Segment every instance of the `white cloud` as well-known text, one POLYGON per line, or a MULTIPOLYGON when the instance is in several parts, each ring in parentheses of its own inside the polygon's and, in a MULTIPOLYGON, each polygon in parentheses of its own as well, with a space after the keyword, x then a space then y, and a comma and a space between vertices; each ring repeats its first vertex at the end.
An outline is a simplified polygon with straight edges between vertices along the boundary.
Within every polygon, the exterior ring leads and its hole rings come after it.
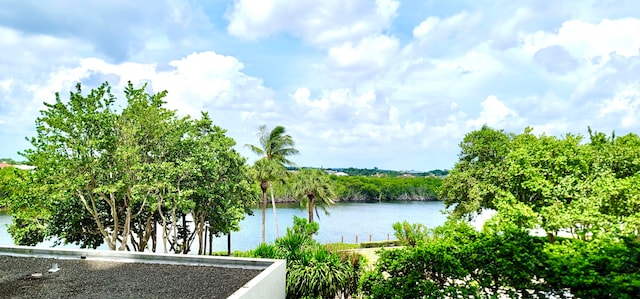
POLYGON ((359 39, 370 34, 379 32, 384 29, 388 28, 395 17, 399 2, 394 0, 378 0, 374 2, 366 0, 346 1, 337 0, 319 1, 253 0, 237 0, 227 13, 229 21, 228 31, 232 35, 252 40, 282 32, 287 32, 306 41, 317 45, 328 46, 339 44, 348 40, 359 39))
POLYGON ((329 73, 332 77, 344 82, 359 81, 365 79, 369 80, 381 74, 391 66, 396 55, 399 49, 399 43, 398 39, 384 35, 373 35, 362 39, 356 44, 349 42, 343 44, 329 49, 326 65, 329 73))
POLYGON ((501 101, 497 97, 492 95, 487 97, 481 104, 482 109, 477 118, 467 120, 467 125, 471 127, 478 127, 486 124, 487 125, 494 128, 514 128, 522 125, 522 121, 515 110, 509 108, 501 101))
MULTIPOLYGON (((170 70, 158 71, 155 64, 130 63, 112 64, 96 58, 84 58, 76 67, 62 68, 50 74, 45 82, 32 82, 24 86, 21 91, 14 89, 17 94, 6 98, 14 108, 24 105, 25 97, 30 104, 11 120, 17 123, 32 122, 36 117, 42 101, 52 101, 54 93, 70 89, 77 82, 86 81, 91 76, 102 78, 115 76, 116 80, 110 80, 111 84, 120 89, 130 80, 136 85, 149 82, 154 91, 169 90, 166 99, 168 108, 177 110, 182 114, 190 114, 196 118, 201 111, 219 109, 241 111, 251 111, 268 110, 273 108, 272 91, 262 85, 262 80, 248 76, 242 72, 243 64, 233 57, 220 55, 214 52, 204 52, 190 54, 182 59, 169 62, 170 70)), ((3 81, 2 86, 9 85, 8 81, 3 81)))
POLYGON ((254 142, 255 128, 261 124, 286 126, 301 147, 300 165, 323 163, 327 166, 376 166, 398 168, 452 167, 458 144, 464 134, 484 124, 520 133, 526 125, 551 135, 584 131, 588 126, 601 131, 632 131, 639 126, 640 51, 640 18, 638 1, 502 1, 486 3, 463 1, 454 4, 435 1, 403 2, 396 0, 315 1, 237 0, 228 4, 208 1, 117 2, 70 4, 71 0, 55 0, 49 8, 33 0, 27 0, 8 5, 0 14, 0 47, 5 51, 0 58, 0 133, 13 134, 19 126, 30 129, 43 101, 52 101, 54 91, 64 95, 80 79, 87 90, 108 79, 116 90, 130 80, 137 84, 148 82, 154 91, 168 89, 168 106, 193 115, 204 109, 241 144, 254 142), (101 11, 100 16, 87 15, 85 11, 101 11))
POLYGON ((591 23, 580 20, 569 20, 563 23, 557 33, 552 33, 544 31, 539 31, 530 35, 526 35, 522 37, 523 47, 521 48, 532 56, 541 49, 555 45, 559 45, 568 50, 571 54, 584 62, 591 62, 595 58, 599 58, 598 66, 605 63, 609 60, 611 52, 627 57, 640 55, 640 35, 634 33, 640 32, 640 19, 635 19, 627 18, 614 20, 605 19, 597 23, 591 23))
POLYGON ((621 86, 613 97, 606 99, 600 104, 599 114, 598 116, 602 118, 611 116, 615 119, 619 120, 617 126, 630 129, 637 128, 640 124, 640 84, 635 84, 631 85, 621 86))
POLYGON ((438 58, 443 57, 449 57, 461 54, 474 47, 483 41, 477 33, 477 26, 483 19, 482 13, 463 11, 453 15, 443 18, 435 16, 430 16, 426 18, 412 30, 413 40, 405 49, 405 53, 411 53, 412 56, 429 56, 438 58))
POLYGON ((369 90, 360 94, 358 94, 349 89, 341 89, 324 91, 321 97, 316 99, 312 99, 310 90, 305 87, 301 87, 291 95, 296 103, 297 115, 303 115, 305 119, 309 119, 318 120, 323 122, 354 123, 380 123, 388 121, 390 108, 383 97, 374 90, 369 90))

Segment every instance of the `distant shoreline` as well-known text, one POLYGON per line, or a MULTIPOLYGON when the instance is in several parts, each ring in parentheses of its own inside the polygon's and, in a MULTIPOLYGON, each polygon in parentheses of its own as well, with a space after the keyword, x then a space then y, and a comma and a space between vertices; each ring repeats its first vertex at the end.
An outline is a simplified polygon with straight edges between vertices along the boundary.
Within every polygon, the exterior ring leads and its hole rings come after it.
MULTIPOLYGON (((350 203, 357 202, 367 203, 386 202, 428 202, 441 201, 440 199, 433 197, 435 198, 427 198, 411 199, 413 198, 405 199, 384 200, 354 199, 342 199, 334 200, 336 203, 341 202, 346 202, 350 203)), ((299 203, 299 200, 283 198, 276 198, 274 203, 288 204, 295 203, 299 203)), ((267 203, 272 201, 268 198, 267 203)))

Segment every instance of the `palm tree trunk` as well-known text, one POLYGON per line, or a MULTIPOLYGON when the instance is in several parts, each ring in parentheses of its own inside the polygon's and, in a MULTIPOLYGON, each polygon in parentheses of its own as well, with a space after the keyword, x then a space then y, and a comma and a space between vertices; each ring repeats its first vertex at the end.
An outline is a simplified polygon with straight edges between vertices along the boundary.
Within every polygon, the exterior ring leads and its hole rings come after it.
POLYGON ((279 233, 277 216, 275 203, 273 187, 270 181, 269 184, 271 196, 271 199, 274 217, 275 226, 276 238, 280 237, 279 236, 279 233))
POLYGON ((263 190, 262 206, 262 243, 265 243, 265 227, 266 209, 266 203, 267 201, 266 190, 263 190))
POLYGON ((309 198, 308 203, 308 217, 309 223, 312 223, 313 221, 314 202, 314 197, 313 195, 309 195, 308 198, 309 198))

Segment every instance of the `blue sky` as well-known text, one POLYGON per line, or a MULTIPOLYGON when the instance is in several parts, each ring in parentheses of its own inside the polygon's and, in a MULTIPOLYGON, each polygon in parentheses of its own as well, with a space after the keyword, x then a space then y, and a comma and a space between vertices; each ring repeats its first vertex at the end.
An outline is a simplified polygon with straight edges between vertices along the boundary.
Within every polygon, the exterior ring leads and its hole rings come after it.
POLYGON ((108 80, 120 98, 123 84, 149 82, 153 91, 168 90, 167 106, 183 115, 205 111, 239 143, 238 150, 252 160, 256 158, 240 145, 256 142, 255 132, 260 124, 285 126, 296 142, 301 154, 293 159, 301 166, 328 167, 354 167, 411 170, 450 169, 457 160, 458 144, 466 133, 485 125, 518 133, 529 125, 539 134, 586 133, 587 126, 606 133, 638 132, 640 125, 640 0, 530 1, 429 1, 363 0, 287 1, 283 0, 187 1, 87 1, 51 0, 46 2, 31 0, 16 1, 0 0, 0 50, 0 157, 20 158, 16 153, 30 146, 24 139, 34 135, 34 122, 45 102, 52 102, 56 91, 65 95, 79 81, 88 89, 108 80))

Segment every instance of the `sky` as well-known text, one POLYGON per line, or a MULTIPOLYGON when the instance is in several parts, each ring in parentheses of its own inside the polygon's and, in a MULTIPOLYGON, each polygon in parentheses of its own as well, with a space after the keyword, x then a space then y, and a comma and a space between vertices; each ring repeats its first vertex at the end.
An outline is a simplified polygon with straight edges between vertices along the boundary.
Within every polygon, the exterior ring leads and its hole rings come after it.
POLYGON ((237 148, 251 162, 257 158, 242 145, 257 144, 256 133, 260 125, 282 125, 293 138, 301 154, 291 159, 301 166, 320 167, 348 167, 413 170, 451 169, 458 159, 459 144, 466 134, 485 125, 517 134, 530 125, 536 134, 559 135, 570 133, 586 135, 588 125, 594 130, 619 135, 638 131, 640 124, 640 0, 527 1, 495 0, 408 1, 386 0, 237 0, 231 1, 147 0, 129 1, 21 0, 0 0, 0 157, 22 159, 17 153, 30 146, 25 138, 35 136, 35 121, 46 102, 53 102, 57 91, 66 99, 70 90, 80 81, 87 92, 108 80, 117 98, 124 98, 122 88, 129 80, 138 87, 147 82, 150 93, 167 90, 167 107, 183 115, 198 117, 203 110, 238 143, 237 148))

